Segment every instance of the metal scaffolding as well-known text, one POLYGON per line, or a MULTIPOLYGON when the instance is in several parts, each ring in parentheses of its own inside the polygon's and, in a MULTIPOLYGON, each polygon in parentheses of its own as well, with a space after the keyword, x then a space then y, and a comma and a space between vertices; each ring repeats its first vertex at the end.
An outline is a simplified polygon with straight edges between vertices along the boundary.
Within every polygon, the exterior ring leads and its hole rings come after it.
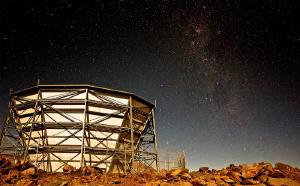
POLYGON ((1 147, 0 151, 11 154, 20 155, 26 160, 30 161, 43 171, 52 172, 62 171, 63 166, 67 164, 77 167, 89 166, 96 166, 108 172, 119 172, 126 173, 135 171, 139 172, 149 168, 159 170, 158 160, 155 121, 155 106, 143 99, 131 93, 93 86, 87 85, 38 85, 37 86, 17 92, 11 92, 8 112, 0 138, 1 147))
POLYGON ((162 169, 169 170, 177 168, 185 168, 186 166, 186 161, 185 157, 186 157, 185 153, 183 150, 166 148, 165 149, 161 149, 160 147, 160 153, 159 151, 160 156, 159 163, 160 165, 158 166, 162 169))

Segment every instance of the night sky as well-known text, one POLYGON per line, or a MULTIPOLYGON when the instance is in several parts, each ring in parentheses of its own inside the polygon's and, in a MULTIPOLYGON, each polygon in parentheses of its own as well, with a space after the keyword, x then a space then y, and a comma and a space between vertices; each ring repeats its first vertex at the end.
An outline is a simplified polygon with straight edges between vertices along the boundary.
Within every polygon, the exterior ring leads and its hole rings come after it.
POLYGON ((44 84, 89 84, 132 92, 152 102, 157 99, 157 130, 160 149, 184 149, 187 156, 187 167, 194 170, 202 166, 208 166, 212 168, 220 168, 231 164, 248 163, 266 161, 273 163, 280 161, 300 167, 300 71, 299 56, 300 30, 299 18, 300 4, 298 0, 292 1, 191 1, 134 1, 124 0, 111 2, 97 1, 47 1, 1 0, 1 12, 0 35, 1 39, 0 92, 0 116, 3 121, 7 109, 9 89, 17 90, 37 85, 37 78, 44 84))

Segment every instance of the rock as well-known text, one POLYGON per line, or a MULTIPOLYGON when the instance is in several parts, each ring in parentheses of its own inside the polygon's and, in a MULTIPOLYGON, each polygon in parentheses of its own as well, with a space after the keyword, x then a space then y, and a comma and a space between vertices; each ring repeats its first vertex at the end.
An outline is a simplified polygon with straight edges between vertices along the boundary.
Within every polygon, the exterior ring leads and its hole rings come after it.
POLYGON ((15 186, 36 186, 37 185, 34 181, 27 179, 22 179, 16 183, 15 186))
POLYGON ((170 176, 175 177, 179 175, 182 171, 182 170, 178 168, 178 169, 171 170, 169 173, 170 176))
POLYGON ((221 178, 224 182, 234 184, 232 183, 236 183, 236 180, 235 182, 232 178, 231 180, 228 176, 221 176, 221 178))
POLYGON ((254 164, 250 166, 246 164, 242 165, 242 177, 247 179, 248 178, 253 178, 257 176, 263 171, 263 167, 260 165, 256 163, 257 164, 254 164))
POLYGON ((191 182, 193 186, 196 186, 205 185, 206 183, 203 179, 199 178, 195 178, 191 180, 190 179, 190 184, 191 182))
POLYGON ((215 176, 214 178, 217 185, 224 185, 225 183, 225 181, 219 176, 215 176))
POLYGON ((87 167, 83 167, 81 170, 82 175, 95 175, 102 174, 102 170, 99 168, 98 167, 86 166, 87 167))
POLYGON ((283 185, 287 186, 291 185, 300 186, 294 179, 297 178, 297 174, 300 174, 299 169, 290 166, 282 163, 276 163, 275 168, 269 163, 265 163, 263 162, 258 164, 238 166, 232 165, 229 167, 219 170, 209 171, 208 167, 201 168, 197 171, 189 172, 187 169, 181 168, 174 169, 170 171, 162 170, 157 175, 157 172, 152 170, 147 171, 145 168, 141 174, 135 173, 129 174, 105 173, 104 175, 100 168, 89 166, 77 170, 72 166, 66 166, 63 168, 64 172, 73 172, 72 174, 58 173, 48 173, 44 171, 39 171, 28 162, 24 161, 16 161, 13 167, 8 159, 0 158, 0 171, 5 174, 0 175, 0 185, 30 186, 34 186, 38 185, 42 186, 62 186, 105 185, 117 184, 122 185, 136 185, 157 186, 161 185, 166 186, 176 185, 179 186, 200 186, 204 185, 211 186, 228 186, 233 185, 238 186, 245 185, 262 186, 283 185), (36 174, 39 176, 37 180, 36 174))
POLYGON ((189 182, 182 182, 181 181, 180 186, 194 186, 189 182))
POLYGON ((31 167, 33 167, 30 162, 27 162, 23 160, 16 160, 14 166, 13 165, 12 169, 22 171, 31 167))
POLYGON ((117 179, 113 180, 112 181, 113 184, 118 184, 122 183, 122 181, 117 179))
POLYGON ((265 163, 262 165, 265 172, 266 171, 272 172, 273 171, 273 167, 272 164, 268 163, 265 163))
POLYGON ((254 185, 259 184, 259 181, 251 179, 246 179, 242 181, 242 184, 249 185, 254 185))
POLYGON ((17 166, 21 164, 21 160, 17 159, 14 161, 14 165, 17 166))
POLYGON ((300 169, 296 168, 294 168, 286 164, 280 163, 276 163, 275 166, 275 168, 279 170, 283 173, 285 177, 297 180, 299 183, 300 181, 300 169))
POLYGON ((179 176, 179 175, 184 173, 188 173, 188 169, 182 168, 176 168, 178 169, 174 169, 170 170, 168 174, 166 175, 168 176, 175 177, 179 176))
POLYGON ((185 180, 190 180, 192 178, 189 173, 183 173, 180 177, 185 180))
POLYGON ((279 162, 275 164, 275 168, 283 172, 290 172, 290 170, 294 169, 294 168, 286 164, 284 164, 279 162))
POLYGON ((49 182, 41 184, 44 186, 65 186, 69 184, 68 181, 63 181, 63 182, 59 179, 55 180, 52 180, 49 182))
POLYGON ((284 178, 285 176, 280 170, 274 169, 274 171, 270 172, 269 175, 270 177, 277 178, 284 178))
POLYGON ((36 174, 36 168, 32 167, 31 167, 27 169, 22 171, 21 174, 23 176, 35 176, 36 174))
POLYGON ((268 180, 268 176, 263 174, 261 175, 256 179, 262 183, 266 183, 268 180))
POLYGON ((19 178, 20 174, 19 176, 19 171, 17 170, 10 170, 8 174, 9 175, 4 176, 3 179, 6 183, 8 183, 12 184, 16 183, 18 178, 19 178))
POLYGON ((222 168, 224 169, 222 169, 219 171, 220 175, 227 175, 228 171, 229 170, 222 168))
POLYGON ((162 182, 161 184, 160 182, 160 186, 171 186, 175 184, 171 184, 166 182, 162 182))
POLYGON ((165 169, 161 169, 159 172, 159 177, 162 178, 166 178, 168 171, 165 169))
POLYGON ((11 165, 11 162, 6 158, 1 158, 0 161, 0 168, 3 168, 9 166, 7 165, 11 165))
POLYGON ((199 172, 206 173, 210 172, 209 171, 209 167, 200 167, 199 170, 199 172))
POLYGON ((68 181, 64 181, 59 185, 62 186, 66 186, 70 183, 68 181))
POLYGON ((65 165, 63 168, 63 172, 65 172, 70 173, 75 171, 76 169, 76 168, 70 165, 65 165))
POLYGON ((229 171, 228 171, 227 175, 228 177, 236 182, 242 182, 241 175, 239 172, 229 171))
POLYGON ((217 186, 216 182, 213 180, 211 180, 207 182, 204 184, 207 186, 217 186))
POLYGON ((295 180, 290 179, 286 178, 274 178, 270 177, 268 180, 267 184, 271 186, 284 186, 282 185, 287 186, 300 186, 300 183, 295 181, 295 180))
POLYGON ((143 185, 145 186, 159 186, 160 185, 160 181, 150 181, 152 182, 148 182, 143 185))
POLYGON ((3 174, 7 174, 8 173, 11 166, 11 162, 7 159, 6 158, 2 158, 0 162, 1 162, 0 165, 0 171, 1 169, 0 173, 3 174))
POLYGON ((33 165, 32 166, 30 162, 26 162, 25 164, 21 164, 20 171, 26 170, 27 169, 31 167, 35 167, 33 165))
POLYGON ((154 169, 147 169, 143 171, 141 175, 142 175, 142 177, 148 180, 153 180, 155 177, 156 179, 157 173, 154 169))
POLYGON ((225 169, 230 170, 232 171, 241 173, 241 167, 239 166, 235 166, 234 164, 230 164, 230 166, 225 169))

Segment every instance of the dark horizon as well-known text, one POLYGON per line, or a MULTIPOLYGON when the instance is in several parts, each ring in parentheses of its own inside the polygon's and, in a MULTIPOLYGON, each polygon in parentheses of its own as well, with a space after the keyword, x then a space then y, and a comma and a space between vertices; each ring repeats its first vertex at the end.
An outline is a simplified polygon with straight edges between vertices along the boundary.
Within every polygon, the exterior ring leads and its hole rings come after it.
POLYGON ((38 78, 44 84, 88 84, 131 92, 152 102, 157 101, 157 129, 159 146, 163 149, 170 148, 186 150, 188 168, 195 170, 202 166, 217 168, 225 167, 232 163, 236 164, 266 161, 273 163, 282 162, 300 167, 300 89, 299 41, 300 42, 298 13, 300 4, 296 1, 165 1, 158 3, 151 1, 142 2, 126 0, 107 3, 102 1, 79 2, 67 1, 40 1, 35 3, 29 1, 5 0, 1 2, 0 23, 1 50, 0 67, 0 118, 4 120, 10 88, 18 90, 35 86, 38 78))

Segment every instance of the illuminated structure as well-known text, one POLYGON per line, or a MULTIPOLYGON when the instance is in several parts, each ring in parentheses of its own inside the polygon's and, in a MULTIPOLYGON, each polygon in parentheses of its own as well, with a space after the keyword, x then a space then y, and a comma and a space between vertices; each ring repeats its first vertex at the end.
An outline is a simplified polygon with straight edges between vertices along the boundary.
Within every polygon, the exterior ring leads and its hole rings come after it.
POLYGON ((126 172, 141 171, 139 167, 158 169, 158 163, 157 146, 155 124, 155 106, 143 99, 131 93, 93 86, 87 85, 39 85, 20 91, 11 93, 7 117, 1 135, 1 151, 22 156, 25 160, 29 160, 39 168, 49 172, 62 171, 63 166, 67 164, 77 167, 77 168, 89 165, 99 167, 108 172, 126 172))

